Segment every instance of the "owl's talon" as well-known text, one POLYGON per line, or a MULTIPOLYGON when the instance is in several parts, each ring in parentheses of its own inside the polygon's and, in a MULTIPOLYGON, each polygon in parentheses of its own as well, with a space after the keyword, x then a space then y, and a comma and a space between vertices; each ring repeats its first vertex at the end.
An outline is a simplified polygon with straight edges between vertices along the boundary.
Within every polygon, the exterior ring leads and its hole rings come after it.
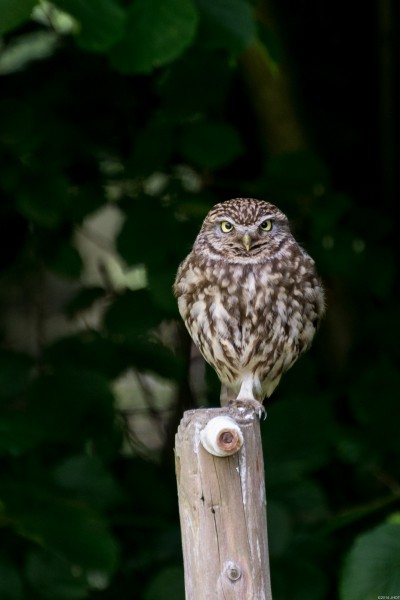
POLYGON ((267 412, 263 405, 259 401, 252 399, 236 399, 229 401, 229 407, 236 409, 248 409, 252 410, 257 414, 260 421, 262 416, 264 421, 267 416, 267 412))
POLYGON ((264 421, 265 421, 267 417, 267 412, 264 406, 262 404, 259 410, 259 414, 258 414, 260 421, 262 417, 264 421))

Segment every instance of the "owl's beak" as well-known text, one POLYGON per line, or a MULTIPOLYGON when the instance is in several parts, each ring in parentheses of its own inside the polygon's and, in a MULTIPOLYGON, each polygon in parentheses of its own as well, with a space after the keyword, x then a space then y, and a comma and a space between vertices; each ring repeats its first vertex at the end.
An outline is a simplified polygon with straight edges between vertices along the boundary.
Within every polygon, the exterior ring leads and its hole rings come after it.
POLYGON ((242 242, 244 247, 245 247, 246 251, 249 251, 251 246, 251 236, 247 233, 245 233, 242 238, 242 242))

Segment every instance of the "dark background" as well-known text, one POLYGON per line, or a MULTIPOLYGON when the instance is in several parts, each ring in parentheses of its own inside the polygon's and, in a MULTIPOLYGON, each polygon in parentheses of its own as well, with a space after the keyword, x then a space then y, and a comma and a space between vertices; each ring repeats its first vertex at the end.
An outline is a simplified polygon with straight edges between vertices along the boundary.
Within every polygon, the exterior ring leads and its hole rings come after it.
POLYGON ((0 193, 0 336, 0 596, 1 600, 144 599, 183 598, 183 573, 173 456, 174 433, 185 408, 218 404, 219 386, 215 376, 191 350, 170 289, 179 263, 189 251, 204 216, 214 203, 236 196, 266 198, 288 213, 296 237, 314 258, 327 291, 327 315, 311 349, 284 378, 267 405, 268 419, 261 423, 265 460, 273 600, 362 600, 400 594, 400 553, 399 336, 397 196, 398 190, 397 6, 389 0, 364 3, 216 0, 61 0, 31 14, 34 0, 10 0, 0 4, 0 193), (65 29, 60 10, 71 16, 65 29))

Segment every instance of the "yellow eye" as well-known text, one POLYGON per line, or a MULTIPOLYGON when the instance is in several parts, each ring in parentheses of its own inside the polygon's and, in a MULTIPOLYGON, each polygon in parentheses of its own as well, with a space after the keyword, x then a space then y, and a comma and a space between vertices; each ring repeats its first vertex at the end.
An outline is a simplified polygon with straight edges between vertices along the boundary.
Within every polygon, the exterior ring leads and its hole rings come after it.
POLYGON ((270 220, 266 220, 260 224, 260 229, 264 231, 270 231, 272 227, 272 221, 270 220))
POLYGON ((222 232, 227 233, 231 232, 234 228, 232 224, 228 221, 222 221, 220 226, 222 231, 222 232))

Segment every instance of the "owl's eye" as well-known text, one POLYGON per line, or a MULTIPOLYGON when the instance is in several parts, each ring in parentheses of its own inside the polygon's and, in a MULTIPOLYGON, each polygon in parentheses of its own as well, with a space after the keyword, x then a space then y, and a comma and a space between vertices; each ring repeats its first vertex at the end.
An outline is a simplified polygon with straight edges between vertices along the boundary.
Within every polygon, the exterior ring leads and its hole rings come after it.
POLYGON ((264 231, 270 231, 272 227, 272 221, 268 219, 269 220, 266 220, 260 224, 260 229, 264 231))
POLYGON ((220 226, 222 231, 222 232, 227 233, 231 232, 234 228, 232 224, 228 221, 222 221, 220 226))

